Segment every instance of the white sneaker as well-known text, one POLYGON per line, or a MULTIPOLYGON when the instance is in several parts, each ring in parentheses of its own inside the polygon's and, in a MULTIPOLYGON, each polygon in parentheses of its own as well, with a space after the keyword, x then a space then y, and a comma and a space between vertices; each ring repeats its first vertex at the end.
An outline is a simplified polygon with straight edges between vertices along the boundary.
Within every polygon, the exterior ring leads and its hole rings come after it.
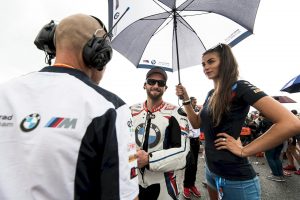
POLYGON ((280 182, 285 182, 286 181, 282 176, 278 176, 270 175, 271 176, 267 176, 266 178, 273 181, 280 182))

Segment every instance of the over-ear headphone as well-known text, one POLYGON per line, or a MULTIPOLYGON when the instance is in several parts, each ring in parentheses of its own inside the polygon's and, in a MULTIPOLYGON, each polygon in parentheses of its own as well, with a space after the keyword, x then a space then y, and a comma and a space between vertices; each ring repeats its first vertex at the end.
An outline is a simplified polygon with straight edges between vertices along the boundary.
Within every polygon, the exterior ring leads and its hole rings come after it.
MULTIPOLYGON (((100 72, 106 64, 111 60, 112 56, 112 49, 109 34, 101 20, 96 17, 90 16, 98 21, 103 28, 106 33, 103 37, 97 37, 95 32, 92 37, 84 46, 83 51, 83 59, 86 65, 92 68, 97 68, 100 72)), ((57 25, 51 19, 50 23, 46 24, 40 31, 35 39, 34 43, 38 49, 45 51, 47 60, 49 65, 51 65, 51 60, 56 56, 56 51, 54 43, 55 31, 57 25)))
POLYGON ((56 25, 54 21, 52 20, 42 28, 35 39, 34 43, 37 47, 38 49, 43 50, 46 54, 47 63, 50 65, 51 65, 51 59, 53 59, 55 57, 56 53, 56 51, 54 43, 54 35, 56 27, 56 25))

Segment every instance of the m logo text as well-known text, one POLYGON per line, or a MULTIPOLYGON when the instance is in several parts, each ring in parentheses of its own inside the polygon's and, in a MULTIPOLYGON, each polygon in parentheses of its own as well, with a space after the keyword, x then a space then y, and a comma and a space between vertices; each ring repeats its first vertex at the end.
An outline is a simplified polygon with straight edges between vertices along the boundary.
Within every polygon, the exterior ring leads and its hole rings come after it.
POLYGON ((66 129, 68 128, 75 129, 77 121, 77 118, 64 118, 56 117, 52 117, 45 126, 45 127, 54 128, 66 128, 66 129))

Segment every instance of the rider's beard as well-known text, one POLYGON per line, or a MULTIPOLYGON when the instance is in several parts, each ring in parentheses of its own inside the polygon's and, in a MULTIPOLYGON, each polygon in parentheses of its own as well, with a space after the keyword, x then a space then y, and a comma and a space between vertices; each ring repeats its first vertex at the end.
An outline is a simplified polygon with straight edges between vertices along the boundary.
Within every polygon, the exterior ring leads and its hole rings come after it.
POLYGON ((147 94, 150 99, 154 101, 160 100, 162 97, 164 92, 160 89, 154 89, 150 90, 152 89, 147 89, 147 94), (156 91, 157 93, 155 94, 151 93, 151 91, 156 91))

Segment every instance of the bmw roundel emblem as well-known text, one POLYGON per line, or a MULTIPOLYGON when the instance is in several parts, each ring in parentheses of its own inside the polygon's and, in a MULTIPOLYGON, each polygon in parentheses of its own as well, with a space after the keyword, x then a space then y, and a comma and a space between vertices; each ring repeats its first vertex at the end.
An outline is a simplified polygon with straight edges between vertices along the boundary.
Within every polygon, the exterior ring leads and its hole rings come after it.
POLYGON ((31 114, 25 117, 22 121, 20 125, 21 130, 25 132, 29 132, 33 130, 39 125, 40 119, 41 118, 39 114, 35 113, 31 114))
MULTIPOLYGON (((161 137, 161 133, 159 129, 156 125, 151 123, 150 126, 149 133, 148 144, 149 148, 153 148, 157 146, 159 142, 161 137)), ((144 142, 144 138, 146 133, 145 134, 146 129, 145 127, 145 123, 142 123, 138 125, 135 130, 135 136, 136 142, 138 146, 142 146, 144 142)))

